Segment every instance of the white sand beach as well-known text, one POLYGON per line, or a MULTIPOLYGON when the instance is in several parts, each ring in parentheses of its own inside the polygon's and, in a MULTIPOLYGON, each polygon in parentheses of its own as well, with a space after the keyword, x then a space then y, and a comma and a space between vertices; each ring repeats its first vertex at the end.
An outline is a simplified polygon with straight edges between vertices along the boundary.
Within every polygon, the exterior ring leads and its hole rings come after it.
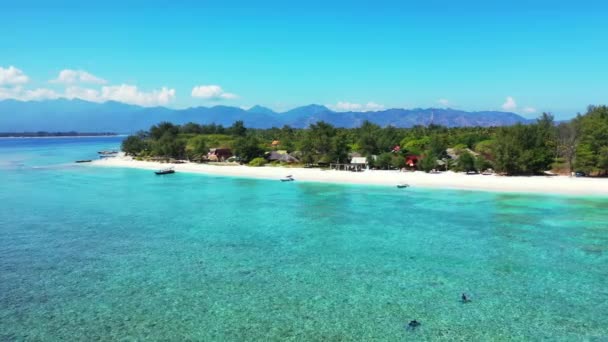
POLYGON ((257 167, 187 163, 181 164, 172 164, 142 161, 137 161, 125 156, 96 160, 90 164, 94 166, 107 167, 134 168, 155 170, 172 167, 178 172, 197 173, 224 176, 270 179, 277 180, 291 174, 296 181, 360 184, 390 186, 405 183, 413 187, 418 187, 485 191, 575 195, 608 196, 608 179, 582 178, 563 176, 523 176, 511 177, 492 175, 467 175, 462 173, 446 172, 435 174, 429 174, 421 171, 409 172, 374 170, 359 172, 354 172, 330 170, 323 170, 312 168, 257 167))

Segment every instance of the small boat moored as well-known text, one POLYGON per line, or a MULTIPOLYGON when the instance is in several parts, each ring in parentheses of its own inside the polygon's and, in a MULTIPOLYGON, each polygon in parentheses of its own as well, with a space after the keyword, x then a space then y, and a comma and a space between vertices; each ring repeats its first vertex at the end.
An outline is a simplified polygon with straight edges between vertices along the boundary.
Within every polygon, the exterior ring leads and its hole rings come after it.
POLYGON ((75 163, 88 163, 92 162, 92 160, 76 160, 75 163))
POLYGON ((279 179, 283 182, 286 182, 295 181, 295 180, 292 175, 289 175, 284 178, 279 179))
POLYGON ((101 151, 96 152, 100 155, 114 155, 118 154, 118 151, 114 150, 105 150, 101 151))
POLYGON ((408 188, 409 186, 409 184, 408 184, 402 183, 404 184, 399 184, 398 183, 397 188, 408 188))
POLYGON ((158 175, 163 175, 176 173, 174 172, 176 171, 172 168, 165 168, 167 169, 163 169, 155 171, 155 174, 158 175))

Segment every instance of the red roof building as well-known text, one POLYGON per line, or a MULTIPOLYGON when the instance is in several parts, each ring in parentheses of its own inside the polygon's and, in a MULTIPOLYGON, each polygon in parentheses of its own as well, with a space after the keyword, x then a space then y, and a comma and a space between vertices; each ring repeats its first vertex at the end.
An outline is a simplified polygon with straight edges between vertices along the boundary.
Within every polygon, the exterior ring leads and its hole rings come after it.
POLYGON ((406 160, 406 166, 411 167, 415 167, 421 158, 420 156, 412 155, 408 156, 407 156, 405 160, 406 160))

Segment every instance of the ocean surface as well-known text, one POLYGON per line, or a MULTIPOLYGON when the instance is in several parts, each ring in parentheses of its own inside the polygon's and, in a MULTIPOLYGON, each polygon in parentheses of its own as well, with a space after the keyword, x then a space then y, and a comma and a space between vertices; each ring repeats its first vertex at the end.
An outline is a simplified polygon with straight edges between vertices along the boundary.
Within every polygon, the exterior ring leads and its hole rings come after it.
POLYGON ((608 199, 338 185, 234 178, 185 174, 158 176, 147 170, 101 168, 73 163, 74 159, 94 159, 98 150, 118 147, 121 138, 95 138, 0 139, 0 341, 182 340, 215 341, 287 340, 326 341, 358 340, 419 341, 457 340, 468 341, 542 340, 553 341, 608 341, 608 199), (415 319, 422 323, 417 329, 407 329, 407 323, 415 319), (466 304, 459 301, 463 292, 472 299, 466 304))

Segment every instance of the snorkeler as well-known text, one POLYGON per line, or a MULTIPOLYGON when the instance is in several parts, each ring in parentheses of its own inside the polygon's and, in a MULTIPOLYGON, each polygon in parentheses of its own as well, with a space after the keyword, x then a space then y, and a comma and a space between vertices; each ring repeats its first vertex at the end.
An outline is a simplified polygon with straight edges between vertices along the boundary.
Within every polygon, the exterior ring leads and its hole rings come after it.
POLYGON ((471 301, 466 294, 467 293, 462 293, 461 298, 462 303, 467 303, 471 301))
POLYGON ((422 324, 416 320, 409 321, 407 329, 409 330, 413 330, 420 326, 422 324))

